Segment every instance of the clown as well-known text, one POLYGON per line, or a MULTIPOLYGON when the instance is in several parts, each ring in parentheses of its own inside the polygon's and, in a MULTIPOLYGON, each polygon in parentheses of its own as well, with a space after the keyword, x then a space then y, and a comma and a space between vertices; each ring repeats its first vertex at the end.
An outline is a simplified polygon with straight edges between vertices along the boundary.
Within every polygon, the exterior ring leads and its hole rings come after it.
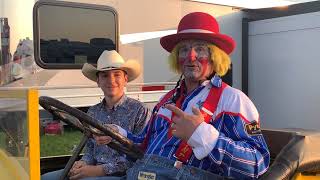
POLYGON ((194 12, 183 17, 179 24, 177 34, 169 35, 161 38, 160 42, 163 48, 171 53, 169 57, 170 68, 181 75, 175 89, 164 95, 153 111, 152 117, 144 131, 138 136, 133 134, 118 127, 120 133, 126 136, 136 143, 141 143, 145 149, 145 157, 137 162, 133 167, 127 171, 127 179, 138 179, 145 176, 163 179, 212 179, 224 177, 232 177, 238 179, 255 179, 260 177, 268 168, 270 157, 268 149, 260 129, 260 122, 258 112, 251 100, 242 92, 224 83, 220 77, 226 74, 230 67, 231 61, 228 55, 235 49, 235 43, 232 38, 219 32, 219 26, 215 18, 208 14, 200 12, 194 12))

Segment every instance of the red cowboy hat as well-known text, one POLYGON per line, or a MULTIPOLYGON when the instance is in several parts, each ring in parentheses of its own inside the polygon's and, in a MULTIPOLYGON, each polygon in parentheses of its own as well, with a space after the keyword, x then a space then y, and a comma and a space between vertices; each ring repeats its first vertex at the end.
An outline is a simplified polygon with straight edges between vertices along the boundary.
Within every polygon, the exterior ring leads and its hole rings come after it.
POLYGON ((170 53, 173 49, 180 41, 185 40, 194 39, 203 40, 214 44, 224 51, 228 54, 232 52, 235 47, 235 41, 230 37, 226 35, 219 33, 219 26, 215 18, 207 13, 199 12, 194 12, 184 16, 181 20, 178 27, 177 33, 171 35, 165 36, 160 39, 160 43, 164 49, 165 49, 170 53))

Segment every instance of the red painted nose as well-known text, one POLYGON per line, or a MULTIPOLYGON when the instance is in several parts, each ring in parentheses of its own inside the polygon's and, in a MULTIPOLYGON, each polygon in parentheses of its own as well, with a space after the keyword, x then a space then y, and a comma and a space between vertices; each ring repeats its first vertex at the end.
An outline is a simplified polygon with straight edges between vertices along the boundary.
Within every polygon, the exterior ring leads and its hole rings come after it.
POLYGON ((195 48, 191 48, 191 49, 188 54, 188 56, 187 56, 190 61, 195 61, 196 59, 197 54, 196 53, 194 49, 195 48))

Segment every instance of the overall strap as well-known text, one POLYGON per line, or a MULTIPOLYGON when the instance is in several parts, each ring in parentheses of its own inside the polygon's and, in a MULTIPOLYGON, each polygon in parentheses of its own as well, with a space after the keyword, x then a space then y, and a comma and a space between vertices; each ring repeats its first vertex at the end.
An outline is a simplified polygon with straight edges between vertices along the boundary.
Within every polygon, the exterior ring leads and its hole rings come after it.
MULTIPOLYGON (((215 112, 220 99, 222 93, 224 89, 228 86, 226 83, 222 82, 222 86, 220 87, 212 87, 210 90, 208 95, 206 99, 203 103, 202 108, 201 106, 200 110, 204 118, 204 120, 206 123, 210 123, 211 118, 214 113, 215 112)), ((177 150, 176 151, 175 156, 177 159, 177 160, 182 162, 185 163, 190 159, 192 152, 192 148, 188 145, 186 141, 181 141, 181 142, 177 150)))
POLYGON ((146 150, 149 140, 151 134, 151 130, 154 122, 154 120, 158 112, 162 105, 163 105, 172 97, 176 90, 177 89, 172 89, 172 90, 168 92, 168 93, 164 95, 162 99, 161 99, 159 103, 157 103, 153 110, 152 114, 150 118, 150 121, 146 136, 144 140, 141 145, 141 148, 144 150, 146 150))

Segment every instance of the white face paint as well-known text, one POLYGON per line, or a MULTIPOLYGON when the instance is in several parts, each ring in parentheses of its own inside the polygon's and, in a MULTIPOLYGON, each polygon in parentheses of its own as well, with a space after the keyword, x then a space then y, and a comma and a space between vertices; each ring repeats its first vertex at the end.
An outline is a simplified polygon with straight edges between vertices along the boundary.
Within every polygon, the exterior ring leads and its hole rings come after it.
POLYGON ((186 79, 189 79, 195 81, 200 81, 205 79, 209 76, 211 72, 212 66, 210 59, 210 53, 207 42, 199 40, 188 40, 182 42, 178 52, 178 57, 179 65, 186 79))

